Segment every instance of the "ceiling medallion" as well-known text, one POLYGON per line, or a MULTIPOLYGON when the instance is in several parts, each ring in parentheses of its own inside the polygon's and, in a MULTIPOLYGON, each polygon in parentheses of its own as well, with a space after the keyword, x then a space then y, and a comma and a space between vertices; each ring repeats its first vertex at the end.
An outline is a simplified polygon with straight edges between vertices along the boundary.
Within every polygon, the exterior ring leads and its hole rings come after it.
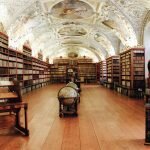
POLYGON ((53 6, 51 10, 51 14, 55 17, 65 19, 81 19, 89 17, 93 15, 94 13, 94 12, 91 6, 88 4, 82 1, 74 0, 66 0, 62 1, 53 6))

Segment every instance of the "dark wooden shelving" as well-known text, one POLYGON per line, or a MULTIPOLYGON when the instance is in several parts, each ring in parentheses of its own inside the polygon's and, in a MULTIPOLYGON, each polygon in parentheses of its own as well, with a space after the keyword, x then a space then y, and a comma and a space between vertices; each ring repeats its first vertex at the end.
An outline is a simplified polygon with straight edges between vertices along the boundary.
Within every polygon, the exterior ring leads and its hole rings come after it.
MULTIPOLYGON (((8 48, 8 37, 6 36, 4 36, 5 43, 7 43, 7 47, 2 45, 0 47, 0 80, 8 80, 11 78, 16 78, 19 82, 20 80, 20 85, 22 89, 22 93, 25 93, 32 90, 33 89, 43 86, 49 83, 50 79, 50 75, 49 64, 45 62, 31 56, 32 55, 32 51, 29 47, 24 45, 23 48, 23 53, 22 53, 11 48, 8 48), (40 76, 39 78, 35 78, 34 74, 38 74, 40 76), (36 72, 35 70, 36 67, 36 72)), ((0 42, 1 40, 1 36, 3 36, 4 35, 0 33, 0 42)))
POLYGON ((105 83, 107 87, 112 89, 115 88, 116 84, 119 84, 120 74, 120 60, 119 56, 112 56, 106 59, 107 73, 107 79, 105 83))
POLYGON ((102 84, 103 85, 105 81, 106 83, 107 79, 107 71, 106 60, 102 61, 100 63, 100 84, 102 84))
POLYGON ((126 51, 121 53, 120 56, 120 67, 121 71, 120 78, 120 83, 123 89, 122 88, 122 93, 131 97, 141 97, 143 92, 144 92, 145 88, 145 67, 144 69, 145 63, 144 52, 144 48, 132 48, 126 51))

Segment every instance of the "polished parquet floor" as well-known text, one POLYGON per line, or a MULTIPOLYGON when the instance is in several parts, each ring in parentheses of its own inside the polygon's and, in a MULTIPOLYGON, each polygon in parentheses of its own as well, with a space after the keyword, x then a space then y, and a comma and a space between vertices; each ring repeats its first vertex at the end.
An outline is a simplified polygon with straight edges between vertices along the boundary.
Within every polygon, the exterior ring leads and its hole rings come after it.
POLYGON ((59 118, 58 111, 58 103, 57 96, 58 90, 64 85, 55 85, 53 84, 33 91, 24 95, 23 98, 24 101, 28 102, 29 106, 28 113, 28 122, 30 133, 30 137, 25 137, 19 133, 15 131, 12 127, 13 123, 13 117, 0 117, 0 150, 145 150, 149 149, 150 150, 150 146, 144 146, 145 130, 145 123, 144 100, 131 99, 125 96, 123 96, 114 91, 105 88, 98 85, 82 85, 81 100, 80 104, 78 106, 78 117, 71 117, 59 118))

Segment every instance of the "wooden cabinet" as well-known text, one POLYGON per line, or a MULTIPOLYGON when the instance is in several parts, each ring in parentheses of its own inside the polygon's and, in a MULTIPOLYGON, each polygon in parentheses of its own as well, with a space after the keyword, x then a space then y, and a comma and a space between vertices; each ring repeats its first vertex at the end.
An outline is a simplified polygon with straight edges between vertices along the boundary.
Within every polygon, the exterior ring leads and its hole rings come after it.
POLYGON ((126 51, 121 53, 120 56, 120 60, 121 78, 121 82, 120 80, 121 85, 124 89, 123 92, 126 91, 125 93, 129 96, 134 97, 139 96, 139 93, 143 92, 145 88, 145 70, 144 66, 145 62, 144 55, 144 49, 142 48, 132 48, 126 51))

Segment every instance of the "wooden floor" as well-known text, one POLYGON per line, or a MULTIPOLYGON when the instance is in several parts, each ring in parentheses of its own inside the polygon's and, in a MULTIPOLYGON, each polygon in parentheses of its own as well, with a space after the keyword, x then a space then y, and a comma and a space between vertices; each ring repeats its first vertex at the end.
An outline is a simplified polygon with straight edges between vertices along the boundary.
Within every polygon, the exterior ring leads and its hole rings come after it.
POLYGON ((58 90, 64 85, 50 85, 39 89, 35 90, 27 94, 23 97, 24 101, 28 102, 29 106, 28 115, 28 120, 30 133, 30 137, 24 137, 19 133, 13 130, 12 126, 13 118, 7 117, 0 117, 0 150, 145 150, 150 149, 150 146, 144 146, 145 130, 145 125, 144 100, 138 100, 130 99, 115 92, 105 88, 98 85, 82 85, 81 100, 80 104, 78 106, 78 117, 73 117, 59 118, 58 111, 58 103, 57 96, 58 90))

